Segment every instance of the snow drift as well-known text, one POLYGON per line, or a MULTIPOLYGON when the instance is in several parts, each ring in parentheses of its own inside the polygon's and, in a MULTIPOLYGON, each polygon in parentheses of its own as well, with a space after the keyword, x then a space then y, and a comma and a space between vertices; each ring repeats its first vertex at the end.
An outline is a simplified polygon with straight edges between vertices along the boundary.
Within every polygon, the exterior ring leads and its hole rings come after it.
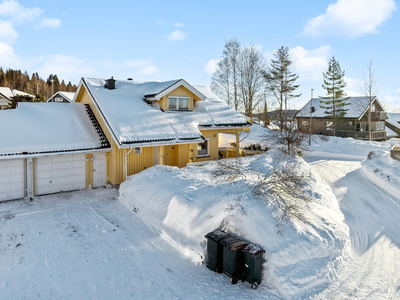
POLYGON ((248 186, 252 184, 252 177, 234 182, 218 182, 211 176, 216 166, 216 161, 202 167, 190 166, 182 169, 166 166, 156 166, 135 175, 121 185, 119 200, 130 210, 135 213, 150 227, 161 235, 197 265, 204 261, 206 240, 204 235, 218 228, 259 245, 266 250, 262 284, 257 292, 261 293, 266 291, 274 293, 279 297, 287 298, 311 296, 326 288, 333 280, 336 270, 341 263, 341 255, 348 241, 349 233, 336 199, 328 185, 300 158, 296 159, 285 157, 281 154, 271 150, 267 154, 251 157, 241 158, 243 167, 258 172, 265 172, 283 160, 295 160, 301 172, 309 174, 310 180, 303 191, 310 194, 314 199, 308 206, 305 212, 308 223, 293 222, 286 225, 282 236, 275 233, 275 222, 272 208, 253 196, 248 186))

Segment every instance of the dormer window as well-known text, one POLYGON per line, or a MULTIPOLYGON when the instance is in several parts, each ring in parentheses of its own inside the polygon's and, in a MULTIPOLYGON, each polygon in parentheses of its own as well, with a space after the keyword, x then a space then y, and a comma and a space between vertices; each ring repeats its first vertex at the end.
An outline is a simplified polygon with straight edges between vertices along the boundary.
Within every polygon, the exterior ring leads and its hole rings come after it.
POLYGON ((168 104, 169 110, 188 110, 189 106, 189 97, 168 97, 168 104))

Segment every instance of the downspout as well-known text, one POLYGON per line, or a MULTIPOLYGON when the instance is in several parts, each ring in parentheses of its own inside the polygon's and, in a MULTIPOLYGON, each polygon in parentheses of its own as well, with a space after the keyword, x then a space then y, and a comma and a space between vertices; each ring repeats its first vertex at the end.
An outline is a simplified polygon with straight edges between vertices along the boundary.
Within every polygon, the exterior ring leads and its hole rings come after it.
POLYGON ((130 151, 129 151, 125 154, 124 163, 124 170, 125 180, 127 180, 127 158, 128 154, 132 152, 133 147, 131 145, 130 151))

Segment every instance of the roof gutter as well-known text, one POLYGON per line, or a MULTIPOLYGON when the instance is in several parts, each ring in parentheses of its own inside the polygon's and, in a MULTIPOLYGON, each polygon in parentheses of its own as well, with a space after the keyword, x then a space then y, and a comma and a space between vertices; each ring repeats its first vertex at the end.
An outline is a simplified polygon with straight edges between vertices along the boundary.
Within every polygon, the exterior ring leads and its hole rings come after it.
POLYGON ((105 148, 101 149, 86 150, 70 151, 50 152, 44 153, 30 154, 6 155, 0 155, 0 160, 12 159, 29 158, 33 158, 51 156, 62 155, 75 154, 88 153, 105 152, 109 152, 113 149, 109 148, 105 148))
POLYGON ((127 149, 134 147, 140 147, 159 146, 163 146, 191 144, 201 142, 204 140, 202 139, 204 138, 200 137, 199 138, 191 140, 182 140, 182 142, 178 141, 174 141, 166 142, 167 141, 152 142, 136 143, 126 144, 128 145, 124 147, 122 146, 121 148, 127 149))

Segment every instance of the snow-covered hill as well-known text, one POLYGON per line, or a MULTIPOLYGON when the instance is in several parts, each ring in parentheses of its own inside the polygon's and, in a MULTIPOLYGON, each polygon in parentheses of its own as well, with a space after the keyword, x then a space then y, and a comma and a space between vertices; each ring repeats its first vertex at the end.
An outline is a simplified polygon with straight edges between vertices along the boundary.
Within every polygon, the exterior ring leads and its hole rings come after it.
POLYGON ((222 229, 259 245, 266 250, 262 284, 257 292, 261 294, 269 290, 281 297, 288 298, 306 297, 323 290, 332 282, 341 259, 342 252, 349 239, 348 230, 336 199, 328 185, 301 158, 293 159, 271 150, 267 154, 251 157, 241 158, 244 169, 265 173, 279 162, 294 160, 298 163, 300 172, 309 174, 310 179, 304 191, 312 195, 314 201, 307 206, 306 213, 308 224, 297 222, 286 224, 283 235, 276 234, 272 208, 253 196, 249 187, 255 179, 247 172, 246 178, 235 182, 224 183, 217 181, 211 176, 216 167, 215 162, 202 167, 189 167, 181 169, 165 166, 157 166, 136 175, 121 185, 119 200, 148 225, 161 235, 194 263, 200 266, 204 260, 206 242, 204 235, 215 229, 222 229))

